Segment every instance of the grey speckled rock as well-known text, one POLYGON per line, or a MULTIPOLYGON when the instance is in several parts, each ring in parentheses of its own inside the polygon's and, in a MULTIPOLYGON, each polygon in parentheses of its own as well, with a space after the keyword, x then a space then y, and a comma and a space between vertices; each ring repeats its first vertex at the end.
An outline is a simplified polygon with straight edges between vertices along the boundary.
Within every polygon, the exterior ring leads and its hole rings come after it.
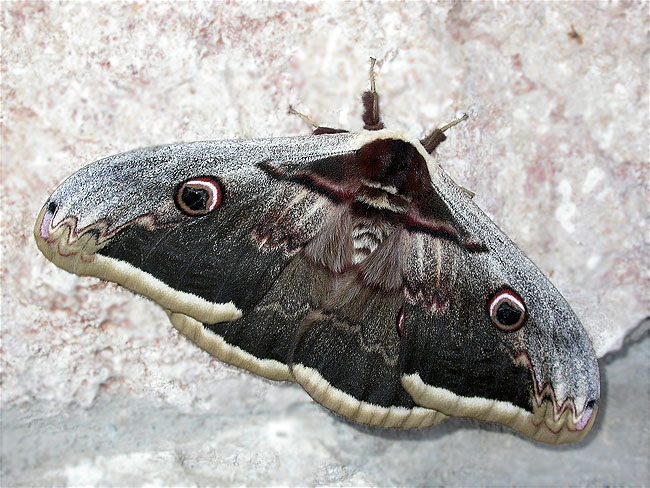
POLYGON ((379 85, 386 122, 420 134, 466 110, 472 117, 440 148, 439 161, 458 183, 477 192, 477 201, 555 282, 589 329, 600 355, 619 347, 626 332, 649 314, 648 247, 648 3, 536 3, 503 5, 462 3, 430 4, 98 4, 2 3, 2 332, 3 484, 331 484, 424 484, 513 483, 648 484, 647 340, 606 366, 605 408, 586 445, 557 451, 538 447, 507 433, 458 421, 426 432, 401 434, 361 430, 326 414, 295 387, 268 383, 218 363, 176 335, 158 307, 115 287, 64 273, 41 258, 30 235, 33 221, 48 193, 65 177, 91 160, 135 147, 176 141, 299 134, 307 130, 284 112, 290 103, 330 126, 360 127, 358 94, 366 87, 367 57, 380 59, 379 85), (573 24, 581 39, 568 36, 573 24))

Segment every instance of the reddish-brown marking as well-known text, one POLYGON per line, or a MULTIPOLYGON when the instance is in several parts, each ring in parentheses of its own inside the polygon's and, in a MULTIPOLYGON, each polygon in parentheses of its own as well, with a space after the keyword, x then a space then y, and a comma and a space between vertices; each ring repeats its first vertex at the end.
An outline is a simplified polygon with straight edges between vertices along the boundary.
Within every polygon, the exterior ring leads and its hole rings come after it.
POLYGON ((402 306, 399 310, 397 315, 396 326, 397 333, 400 338, 402 337, 404 328, 405 318, 404 307, 402 306))

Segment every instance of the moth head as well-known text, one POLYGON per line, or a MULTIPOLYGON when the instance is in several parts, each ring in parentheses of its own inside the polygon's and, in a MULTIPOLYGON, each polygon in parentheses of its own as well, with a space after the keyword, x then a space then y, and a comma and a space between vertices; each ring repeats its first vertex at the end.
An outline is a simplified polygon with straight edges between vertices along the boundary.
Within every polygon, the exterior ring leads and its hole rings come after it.
POLYGON ((398 139, 386 138, 388 139, 378 139, 364 145, 356 153, 356 163, 362 179, 370 182, 378 187, 391 188, 397 193, 408 196, 417 188, 421 188, 421 178, 426 172, 426 163, 423 157, 411 143, 398 139))

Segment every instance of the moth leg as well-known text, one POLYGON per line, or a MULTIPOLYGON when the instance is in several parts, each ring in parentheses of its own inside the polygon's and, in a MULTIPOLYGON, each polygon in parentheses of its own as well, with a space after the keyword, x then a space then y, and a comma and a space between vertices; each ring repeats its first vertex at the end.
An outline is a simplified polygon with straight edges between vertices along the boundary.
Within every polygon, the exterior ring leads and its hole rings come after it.
POLYGON ((322 126, 321 126, 308 116, 297 111, 290 105, 288 111, 289 114, 298 116, 301 120, 311 127, 313 131, 312 135, 330 134, 337 133, 346 133, 350 131, 342 129, 338 129, 322 126))
POLYGON ((465 112, 461 117, 456 119, 440 128, 435 129, 428 135, 423 139, 419 142, 422 144, 429 154, 432 154, 439 144, 443 142, 446 138, 444 132, 454 126, 468 119, 469 117, 465 112))
POLYGON ((376 62, 376 58, 370 57, 370 70, 369 74, 370 90, 366 91, 362 94, 362 99, 363 109, 362 119, 364 123, 364 129, 369 130, 380 130, 384 128, 384 125, 380 118, 379 103, 379 97, 375 85, 375 74, 374 69, 376 62))

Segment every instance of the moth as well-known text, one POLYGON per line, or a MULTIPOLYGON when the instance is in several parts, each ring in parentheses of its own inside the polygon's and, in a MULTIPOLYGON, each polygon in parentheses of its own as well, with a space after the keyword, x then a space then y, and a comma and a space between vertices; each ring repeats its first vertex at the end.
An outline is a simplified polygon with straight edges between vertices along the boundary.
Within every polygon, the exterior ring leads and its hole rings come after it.
POLYGON ((357 132, 316 126, 310 136, 180 143, 136 150, 96 161, 67 178, 52 194, 37 217, 34 234, 39 249, 53 264, 73 273, 98 277, 121 285, 158 303, 181 334, 220 360, 269 379, 299 383, 316 402, 351 421, 386 428, 417 428, 435 425, 450 417, 469 417, 510 427, 519 433, 546 444, 580 441, 593 425, 599 402, 599 369, 590 339, 568 304, 546 277, 474 203, 469 192, 455 184, 431 156, 445 138, 445 131, 462 119, 432 131, 421 140, 383 126, 372 67, 369 90, 363 93, 363 129, 357 132))

